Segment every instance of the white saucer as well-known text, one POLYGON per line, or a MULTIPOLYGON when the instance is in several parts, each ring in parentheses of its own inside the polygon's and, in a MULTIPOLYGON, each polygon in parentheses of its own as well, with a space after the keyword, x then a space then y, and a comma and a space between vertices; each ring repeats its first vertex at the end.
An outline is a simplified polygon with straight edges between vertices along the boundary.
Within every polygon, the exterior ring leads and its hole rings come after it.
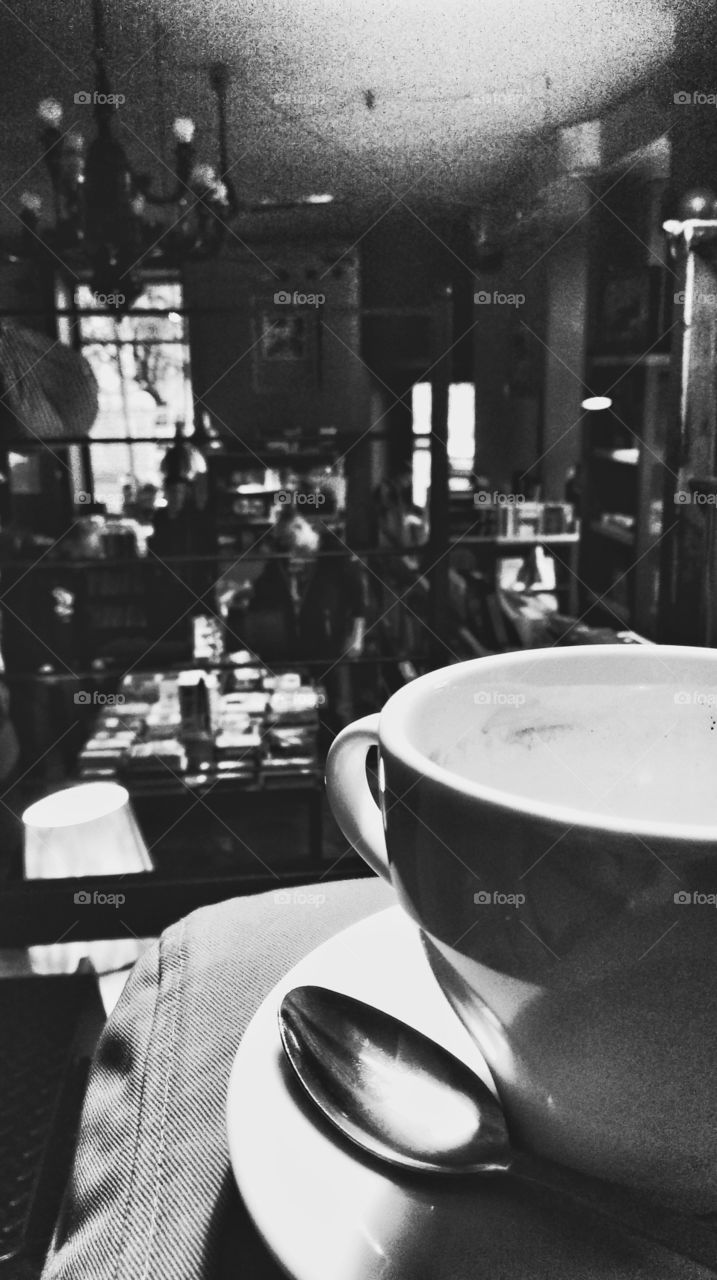
POLYGON ((437 987, 425 957, 417 930, 398 907, 372 916, 337 935, 300 962, 270 993, 249 1025, 237 1053, 229 1082, 227 1117, 230 1156, 239 1191, 266 1245, 293 1280, 506 1280, 666 1280, 691 1280, 709 1274, 700 1267, 625 1233, 605 1220, 589 1221, 550 1194, 501 1176, 445 1178, 403 1174, 364 1156, 322 1119, 300 1089, 284 1059, 277 1026, 277 1012, 282 996, 295 985, 315 983, 351 994, 385 1009, 437 1039, 491 1083, 487 1067, 437 987))

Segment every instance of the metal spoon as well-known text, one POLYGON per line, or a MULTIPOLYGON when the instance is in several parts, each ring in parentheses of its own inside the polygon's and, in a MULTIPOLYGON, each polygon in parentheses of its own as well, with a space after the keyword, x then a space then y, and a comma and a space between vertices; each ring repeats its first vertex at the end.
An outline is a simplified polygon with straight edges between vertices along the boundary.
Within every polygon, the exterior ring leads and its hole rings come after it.
POLYGON ((485 1084, 466 1065, 429 1038, 390 1015, 354 998, 317 986, 299 986, 286 994, 279 1009, 279 1027, 285 1053, 304 1089, 330 1122, 355 1144, 384 1161, 410 1170, 438 1174, 500 1173, 538 1184, 638 1234, 717 1272, 717 1234, 697 1220, 642 1199, 638 1194, 512 1148, 503 1109, 485 1084))

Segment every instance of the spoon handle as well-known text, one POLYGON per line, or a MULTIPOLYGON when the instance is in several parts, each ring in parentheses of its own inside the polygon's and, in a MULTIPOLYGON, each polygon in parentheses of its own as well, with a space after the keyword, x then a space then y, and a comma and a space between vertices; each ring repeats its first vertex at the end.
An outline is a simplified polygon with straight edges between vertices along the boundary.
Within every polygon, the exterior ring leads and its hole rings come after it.
POLYGON ((570 1169, 521 1151, 515 1152, 508 1173, 524 1181, 534 1182, 640 1236, 686 1257, 717 1274, 717 1232, 691 1216, 649 1201, 638 1193, 570 1169))

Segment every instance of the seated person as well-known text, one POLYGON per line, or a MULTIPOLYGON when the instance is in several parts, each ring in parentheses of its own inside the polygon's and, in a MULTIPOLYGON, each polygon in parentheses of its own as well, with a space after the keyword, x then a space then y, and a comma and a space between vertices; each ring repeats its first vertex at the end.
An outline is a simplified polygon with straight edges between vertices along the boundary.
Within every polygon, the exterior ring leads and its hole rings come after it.
POLYGON ((321 518, 289 505, 281 509, 271 536, 272 555, 255 581, 248 613, 244 619, 230 616, 229 627, 242 633, 246 643, 264 662, 282 664, 318 661, 311 674, 327 688, 329 718, 334 726, 347 722, 352 718, 351 677, 344 663, 362 656, 367 608, 366 575, 357 558, 351 555, 341 540, 324 526, 321 518))
POLYGON ((157 501, 158 490, 155 484, 149 482, 141 484, 135 495, 134 488, 130 485, 123 486, 123 516, 133 519, 144 525, 152 525, 154 520, 157 501))
POLYGON ((213 589, 216 576, 215 562, 211 559, 216 548, 212 521, 207 511, 199 503, 191 481, 181 476, 168 476, 165 482, 166 506, 155 511, 153 533, 148 542, 148 616, 151 640, 169 656, 188 657, 192 650, 191 618, 198 613, 207 613, 213 606, 213 589))

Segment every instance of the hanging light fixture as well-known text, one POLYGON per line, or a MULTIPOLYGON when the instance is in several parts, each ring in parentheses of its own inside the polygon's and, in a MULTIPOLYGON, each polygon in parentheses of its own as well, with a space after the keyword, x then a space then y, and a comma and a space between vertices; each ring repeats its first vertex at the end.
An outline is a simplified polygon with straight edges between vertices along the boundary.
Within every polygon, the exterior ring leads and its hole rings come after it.
POLYGON ((216 97, 218 117, 218 168, 194 160, 194 121, 183 116, 174 121, 176 185, 170 196, 153 193, 151 175, 135 173, 115 130, 115 115, 123 95, 113 94, 105 64, 104 17, 100 0, 93 0, 95 94, 76 93, 75 102, 93 104, 95 135, 88 145, 79 131, 63 129, 63 106, 53 98, 44 98, 38 105, 40 140, 53 191, 54 223, 45 224, 41 200, 30 191, 21 197, 21 220, 25 226, 20 245, 4 246, 10 260, 33 258, 59 259, 79 280, 89 278, 97 293, 124 299, 124 306, 130 305, 139 291, 142 266, 175 266, 187 259, 216 255, 225 237, 229 221, 240 207, 228 175, 226 104, 229 71, 221 63, 210 68, 210 83, 216 97), (152 216, 152 208, 169 205, 173 211, 166 224, 152 216))
POLYGON ((581 403, 581 408, 586 411, 593 412, 597 412, 604 411, 612 407, 613 402, 611 397, 604 395, 592 395, 585 398, 581 403))
POLYGON ((20 218, 25 228, 17 243, 0 245, 7 259, 59 261, 78 279, 89 280, 97 294, 113 296, 115 305, 128 307, 140 292, 142 267, 176 267, 184 261, 215 257, 225 240, 231 221, 239 213, 330 202, 332 196, 309 196, 293 201, 262 200, 258 205, 241 205, 229 176, 227 116, 228 67, 218 62, 209 67, 209 80, 217 106, 217 166, 196 160, 194 145, 195 125, 189 117, 178 117, 173 124, 175 190, 167 196, 152 191, 152 175, 135 172, 115 131, 115 116, 123 97, 112 92, 105 64, 105 29, 101 0, 93 0, 95 93, 77 93, 74 101, 93 105, 95 135, 88 145, 77 129, 63 129, 63 107, 55 98, 46 97, 37 106, 41 143, 53 191, 54 223, 45 222, 41 199, 32 191, 22 194, 20 218), (163 222, 154 212, 161 205, 171 210, 163 222))

